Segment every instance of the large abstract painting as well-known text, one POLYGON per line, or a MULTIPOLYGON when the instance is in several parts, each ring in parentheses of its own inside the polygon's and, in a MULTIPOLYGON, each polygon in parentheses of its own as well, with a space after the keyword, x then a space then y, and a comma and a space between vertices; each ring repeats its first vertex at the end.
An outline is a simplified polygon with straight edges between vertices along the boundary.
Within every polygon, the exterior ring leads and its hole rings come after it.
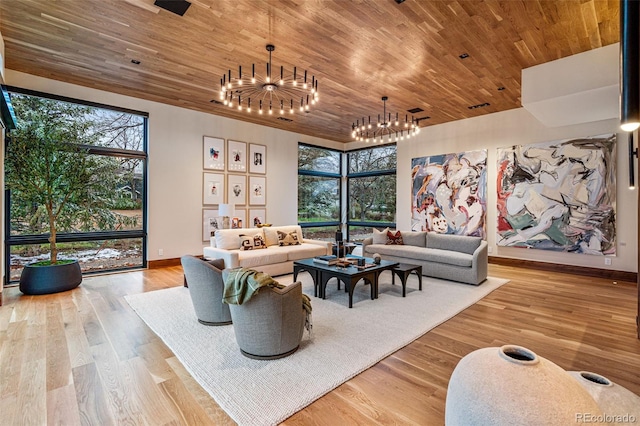
POLYGON ((412 159, 412 210, 411 228, 415 231, 434 231, 440 233, 485 237, 486 193, 486 175, 487 153, 486 149, 467 152, 416 158, 412 159))
POLYGON ((615 205, 616 198, 615 157, 616 134, 598 136, 497 149, 497 206, 498 210, 497 241, 498 246, 512 246, 597 255, 610 255, 616 252, 615 205))

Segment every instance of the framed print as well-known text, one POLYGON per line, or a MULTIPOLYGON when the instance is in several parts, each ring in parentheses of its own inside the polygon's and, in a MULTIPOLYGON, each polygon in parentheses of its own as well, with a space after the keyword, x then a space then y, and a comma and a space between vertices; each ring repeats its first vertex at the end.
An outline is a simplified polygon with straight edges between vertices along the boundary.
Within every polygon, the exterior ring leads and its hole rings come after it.
POLYGON ((249 143, 249 172, 252 173, 262 174, 266 174, 266 146, 262 145, 254 144, 249 143))
POLYGON ((247 197, 246 196, 246 176, 242 175, 236 175, 228 174, 228 190, 227 201, 229 204, 240 205, 245 205, 247 197))
POLYGON ((246 144, 245 142, 241 142, 229 140, 228 143, 228 170, 231 171, 242 172, 246 172, 247 168, 247 159, 246 144))
POLYGON ((244 209, 235 209, 235 212, 233 218, 231 218, 231 228, 234 229, 245 228, 250 227, 250 224, 247 224, 246 219, 246 210, 244 209))
POLYGON ((210 173, 203 173, 203 204, 207 205, 214 204, 219 204, 224 202, 224 174, 210 173))
POLYGON ((249 205, 266 205, 266 177, 250 176, 249 179, 249 205))
POLYGON ((225 170, 225 143, 224 139, 204 136, 203 141, 203 169, 214 170, 225 170))
POLYGON ((222 220, 219 216, 219 209, 203 209, 203 241, 209 242, 211 237, 213 237, 216 230, 219 229, 223 229, 221 221, 222 220))
POLYGON ((267 223, 266 220, 266 209, 249 209, 249 215, 248 220, 247 227, 256 227, 259 225, 267 223))

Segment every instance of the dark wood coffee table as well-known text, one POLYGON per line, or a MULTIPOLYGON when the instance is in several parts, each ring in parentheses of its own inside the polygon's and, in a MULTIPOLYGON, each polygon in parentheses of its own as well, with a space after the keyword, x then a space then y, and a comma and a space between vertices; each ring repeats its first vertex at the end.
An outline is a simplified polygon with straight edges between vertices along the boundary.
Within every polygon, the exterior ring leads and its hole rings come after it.
MULTIPOLYGON (((331 278, 336 278, 338 281, 338 289, 341 281, 345 284, 345 289, 349 294, 349 308, 352 308, 352 304, 353 292, 356 284, 362 279, 371 286, 371 299, 375 300, 376 294, 378 277, 383 271, 390 270, 399 263, 395 262, 382 260, 380 264, 369 267, 364 269, 360 269, 355 266, 342 267, 333 265, 330 266, 315 262, 310 258, 294 261, 293 279, 296 281, 299 272, 306 271, 310 273, 314 283, 314 296, 326 299, 326 285, 331 278)), ((372 265, 373 261, 371 258, 367 258, 365 262, 372 265)))

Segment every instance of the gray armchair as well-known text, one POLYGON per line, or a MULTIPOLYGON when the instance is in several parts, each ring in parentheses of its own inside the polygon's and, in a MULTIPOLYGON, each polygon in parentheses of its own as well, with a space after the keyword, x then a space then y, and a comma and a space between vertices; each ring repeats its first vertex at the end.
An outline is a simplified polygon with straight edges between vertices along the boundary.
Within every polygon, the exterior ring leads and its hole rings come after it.
MULTIPOLYGON (((249 300, 240 305, 229 305, 235 334, 238 345, 242 354, 250 358, 264 360, 282 358, 294 353, 298 348, 303 335, 306 315, 302 305, 302 285, 299 281, 282 289, 267 287, 263 287, 249 300)), ((224 270, 222 276, 226 279, 228 271, 224 270)))
POLYGON ((222 269, 224 269, 224 260, 212 261, 205 261, 190 255, 184 255, 181 259, 186 282, 187 282, 194 309, 199 322, 205 325, 210 325, 214 326, 231 324, 231 316, 228 304, 222 303, 222 298, 224 286, 224 282, 222 276, 222 269))

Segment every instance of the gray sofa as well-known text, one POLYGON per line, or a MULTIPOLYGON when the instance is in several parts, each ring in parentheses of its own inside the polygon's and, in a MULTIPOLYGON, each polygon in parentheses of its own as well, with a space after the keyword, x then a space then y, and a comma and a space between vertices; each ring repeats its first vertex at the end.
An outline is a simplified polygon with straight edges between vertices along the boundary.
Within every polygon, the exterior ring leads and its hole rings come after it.
POLYGON ((404 245, 386 245, 386 229, 383 233, 374 229, 374 237, 369 237, 363 241, 362 254, 366 257, 372 257, 374 253, 379 253, 382 259, 410 264, 421 265, 423 275, 477 285, 487 278, 488 260, 488 247, 487 242, 478 237, 461 236, 448 234, 440 234, 433 232, 417 232, 401 231, 404 245))

